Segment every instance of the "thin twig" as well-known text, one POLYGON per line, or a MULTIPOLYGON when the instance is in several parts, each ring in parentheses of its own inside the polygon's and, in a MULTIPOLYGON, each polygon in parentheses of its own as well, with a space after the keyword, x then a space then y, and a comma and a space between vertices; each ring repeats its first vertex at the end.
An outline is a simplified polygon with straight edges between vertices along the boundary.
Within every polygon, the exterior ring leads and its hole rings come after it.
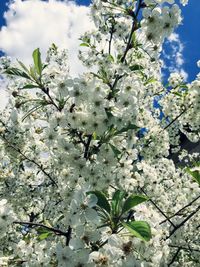
POLYGON ((87 142, 85 146, 84 158, 86 158, 87 160, 88 157, 90 144, 92 139, 92 135, 89 135, 88 138, 87 142))
POLYGON ((40 223, 29 222, 25 221, 14 221, 13 223, 15 224, 26 225, 30 226, 41 227, 53 232, 58 235, 64 236, 66 237, 68 233, 68 231, 66 232, 59 229, 58 228, 50 227, 40 223))
POLYGON ((55 181, 47 171, 46 173, 46 171, 41 164, 37 163, 35 160, 28 158, 24 153, 23 154, 19 148, 17 148, 8 141, 10 140, 7 140, 4 136, 0 135, 0 136, 8 145, 10 147, 18 153, 26 160, 32 163, 38 167, 47 177, 51 180, 52 184, 56 185, 58 187, 57 183, 55 181))
POLYGON ((197 209, 187 216, 180 224, 175 227, 174 228, 170 233, 169 235, 165 240, 169 239, 177 230, 181 227, 191 218, 200 210, 200 206, 198 206, 197 209))
MULTIPOLYGON (((200 198, 200 196, 197 197, 193 200, 178 211, 176 213, 169 217, 169 219, 170 219, 178 215, 179 214, 181 214, 179 213, 185 209, 190 206, 196 201, 200 198)), ((166 222, 168 220, 163 220, 163 221, 159 223, 162 224, 166 222)))
POLYGON ((168 267, 173 264, 177 257, 181 249, 182 248, 178 248, 172 259, 168 265, 168 267))
POLYGON ((177 227, 176 226, 170 219, 171 218, 168 218, 166 214, 162 211, 160 207, 158 207, 158 205, 150 198, 149 197, 145 191, 141 188, 140 189, 149 199, 149 200, 158 210, 166 219, 173 227, 177 227))

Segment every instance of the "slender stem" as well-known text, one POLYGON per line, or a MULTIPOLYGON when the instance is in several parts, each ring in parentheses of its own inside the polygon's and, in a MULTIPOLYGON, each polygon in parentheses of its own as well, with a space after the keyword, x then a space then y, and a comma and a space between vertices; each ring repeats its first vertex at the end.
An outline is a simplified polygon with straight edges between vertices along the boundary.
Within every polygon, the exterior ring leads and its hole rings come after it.
POLYGON ((112 41, 114 30, 114 25, 112 22, 112 26, 110 32, 109 46, 108 53, 111 54, 111 47, 112 41))
POLYGON ((41 90, 47 95, 50 100, 52 105, 54 105, 57 110, 61 112, 62 110, 63 109, 59 107, 54 101, 51 96, 49 92, 49 89, 47 88, 48 89, 44 88, 41 84, 40 86, 41 90))
POLYGON ((200 210, 200 206, 198 206, 197 209, 187 216, 180 224, 175 227, 174 228, 170 233, 169 235, 165 240, 169 239, 177 230, 181 227, 191 218, 200 210))
MULTIPOLYGON (((128 52, 131 47, 132 37, 134 32, 137 28, 138 23, 137 18, 140 10, 142 6, 142 0, 138 0, 138 4, 137 9, 135 13, 134 12, 132 13, 133 21, 131 31, 129 37, 124 54, 122 58, 121 59, 121 63, 124 63, 128 52)), ((108 100, 110 100, 113 96, 114 88, 116 87, 117 83, 123 76, 121 75, 116 75, 115 80, 113 84, 114 85, 110 85, 111 91, 108 96, 108 100)))
POLYGON ((191 251, 200 252, 200 250, 189 247, 188 248, 186 247, 174 245, 169 245, 169 247, 176 248, 181 248, 179 249, 184 250, 191 251))
POLYGON ((87 160, 88 157, 90 144, 92 139, 92 135, 89 135, 88 138, 87 142, 85 146, 84 158, 86 158, 87 160))
MULTIPOLYGON (((159 208, 157 204, 150 198, 149 199, 149 200, 159 211, 166 219, 174 228, 176 227, 174 223, 169 219, 171 218, 168 218, 166 214, 160 209, 162 208, 159 208)), ((141 188, 139 189, 142 191, 148 198, 148 196, 145 191, 141 188)))
POLYGON ((178 248, 172 259, 168 265, 168 267, 174 263, 181 249, 182 248, 178 248))
MULTIPOLYGON (((26 225, 30 226, 41 227, 53 232, 58 235, 59 235, 63 236, 68 237, 69 233, 68 234, 69 228, 69 227, 72 228, 69 225, 68 230, 67 232, 66 232, 59 229, 58 228, 50 227, 40 223, 29 222, 23 221, 14 221, 13 223, 15 224, 26 225)), ((69 241, 68 242, 69 244, 69 241)))
MULTIPOLYGON (((196 201, 200 198, 200 196, 197 197, 193 200, 178 211, 176 213, 169 217, 169 219, 173 218, 174 217, 179 214, 181 214, 179 213, 185 209, 190 206, 196 201)), ((166 222, 168 220, 163 220, 163 221, 159 223, 162 224, 166 222)))
POLYGON ((166 130, 167 129, 178 119, 187 111, 186 107, 181 113, 168 124, 163 130, 166 130))
POLYGON ((137 28, 137 18, 141 7, 142 1, 143 0, 139 0, 137 8, 136 13, 133 13, 133 21, 131 30, 128 41, 124 54, 121 60, 122 64, 125 61, 126 57, 127 54, 131 46, 132 38, 134 32, 137 28))
POLYGON ((38 167, 47 177, 51 180, 52 184, 56 185, 58 187, 57 183, 55 181, 47 171, 46 173, 46 171, 41 164, 38 163, 34 160, 29 158, 22 152, 21 151, 19 148, 17 148, 8 141, 10 140, 7 140, 4 136, 0 135, 0 136, 9 146, 10 147, 18 153, 26 160, 32 163, 38 167))

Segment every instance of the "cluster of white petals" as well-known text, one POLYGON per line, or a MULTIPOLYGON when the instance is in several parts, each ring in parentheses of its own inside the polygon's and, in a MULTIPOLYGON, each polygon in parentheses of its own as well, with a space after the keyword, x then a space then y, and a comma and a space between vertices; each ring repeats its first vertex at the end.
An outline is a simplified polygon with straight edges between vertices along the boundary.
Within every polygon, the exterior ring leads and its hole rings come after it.
MULTIPOLYGON (((88 72, 76 78, 70 78, 67 51, 59 49, 54 43, 49 50, 45 62, 42 63, 39 48, 33 52, 33 64, 29 69, 19 60, 13 67, 9 59, 2 57, 0 70, 9 80, 8 84, 9 102, 0 117, 0 266, 18 267, 137 267, 200 267, 200 164, 199 153, 191 154, 180 146, 182 135, 195 144, 200 140, 200 75, 190 84, 185 83, 183 77, 178 73, 171 73, 166 86, 162 83, 160 52, 164 41, 182 21, 180 7, 172 1, 144 0, 125 1, 121 0, 95 0, 91 6, 91 15, 96 25, 96 31, 87 32, 82 36, 81 50, 78 56, 88 68, 88 72)), ((188 1, 179 1, 185 6, 188 1)))

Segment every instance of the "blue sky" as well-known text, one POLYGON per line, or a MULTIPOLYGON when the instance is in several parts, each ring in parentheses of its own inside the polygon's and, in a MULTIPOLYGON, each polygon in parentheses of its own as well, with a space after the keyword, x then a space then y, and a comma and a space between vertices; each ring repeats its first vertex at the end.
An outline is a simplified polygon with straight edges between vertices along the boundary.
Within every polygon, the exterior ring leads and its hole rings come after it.
MULTIPOLYGON (((200 0, 189 0, 189 4, 186 7, 182 8, 182 13, 184 18, 183 23, 176 31, 179 35, 180 40, 184 47, 183 54, 184 63, 182 67, 189 74, 188 81, 192 81, 198 73, 198 68, 196 63, 200 58, 200 22, 199 18, 200 14, 200 0)), ((0 26, 5 25, 5 21, 3 17, 4 12, 7 8, 6 6, 9 1, 5 0, 0 0, 0 26)), ((80 5, 87 5, 91 2, 88 0, 79 0, 75 2, 80 5)), ((167 44, 165 47, 165 52, 170 54, 171 52, 170 48, 167 44)))

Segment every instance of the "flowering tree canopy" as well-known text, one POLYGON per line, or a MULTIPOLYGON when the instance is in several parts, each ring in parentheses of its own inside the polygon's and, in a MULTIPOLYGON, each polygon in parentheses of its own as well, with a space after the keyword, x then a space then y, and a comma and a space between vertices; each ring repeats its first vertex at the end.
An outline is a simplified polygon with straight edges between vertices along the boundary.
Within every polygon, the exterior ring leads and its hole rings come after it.
MULTIPOLYGON (((160 52, 164 41, 182 21, 180 7, 171 0, 133 0, 129 1, 111 0, 95 0, 91 5, 91 16, 97 29, 85 33, 81 38, 79 57, 87 68, 87 72, 75 78, 70 77, 66 50, 61 50, 54 44, 49 48, 46 59, 42 61, 39 48, 33 51, 33 64, 29 68, 21 62, 11 63, 8 58, 1 57, 1 72, 8 80, 9 103, 0 116, 0 266, 49 267, 83 267, 118 266, 129 267, 200 266, 200 163, 198 153, 190 154, 181 148, 180 134, 184 134, 191 142, 198 142, 200 138, 200 75, 189 85, 179 73, 171 73, 167 84, 163 84, 162 79, 160 52), (180 164, 175 164, 171 158, 173 153, 178 153, 180 164)), ((180 0, 179 4, 186 5, 188 0, 180 0)))

